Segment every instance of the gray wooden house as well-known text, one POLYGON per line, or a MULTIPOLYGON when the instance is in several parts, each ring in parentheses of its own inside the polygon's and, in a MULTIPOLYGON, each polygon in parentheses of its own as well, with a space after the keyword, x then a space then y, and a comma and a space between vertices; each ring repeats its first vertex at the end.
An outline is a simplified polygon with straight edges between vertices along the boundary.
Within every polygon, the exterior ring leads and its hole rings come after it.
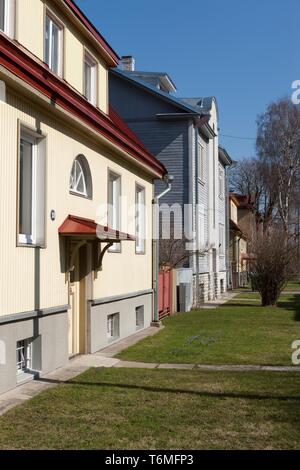
MULTIPOLYGON (((167 73, 135 72, 133 58, 128 56, 123 58, 123 69, 111 69, 109 83, 111 104, 143 142, 150 152, 160 160, 174 177, 171 191, 161 199, 160 204, 176 205, 186 209, 182 219, 189 230, 189 238, 193 238, 193 242, 186 245, 187 255, 180 266, 192 270, 193 277, 193 304, 197 305, 202 302, 214 299, 226 290, 227 282, 227 233, 226 210, 227 195, 226 182, 226 168, 231 162, 230 157, 224 149, 219 149, 218 132, 218 107, 215 97, 179 98, 174 96, 176 88, 172 80, 167 73)), ((162 192, 164 183, 158 182, 156 186, 156 193, 162 192)), ((174 211, 174 220, 180 216, 174 211)))

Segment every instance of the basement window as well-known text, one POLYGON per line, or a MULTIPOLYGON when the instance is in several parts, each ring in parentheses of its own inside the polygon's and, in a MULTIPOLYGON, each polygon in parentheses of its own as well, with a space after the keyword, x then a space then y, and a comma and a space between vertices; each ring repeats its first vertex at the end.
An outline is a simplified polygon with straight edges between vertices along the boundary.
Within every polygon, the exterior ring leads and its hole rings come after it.
POLYGON ((138 330, 144 328, 144 306, 139 306, 135 308, 136 314, 136 330, 138 330))
POLYGON ((107 337, 109 341, 112 341, 118 338, 119 336, 119 313, 115 313, 107 316, 107 337))
POLYGON ((17 374, 23 374, 29 372, 31 368, 31 361, 32 357, 31 355, 32 351, 31 344, 31 340, 27 339, 26 340, 22 340, 17 342, 16 351, 16 358, 17 374))

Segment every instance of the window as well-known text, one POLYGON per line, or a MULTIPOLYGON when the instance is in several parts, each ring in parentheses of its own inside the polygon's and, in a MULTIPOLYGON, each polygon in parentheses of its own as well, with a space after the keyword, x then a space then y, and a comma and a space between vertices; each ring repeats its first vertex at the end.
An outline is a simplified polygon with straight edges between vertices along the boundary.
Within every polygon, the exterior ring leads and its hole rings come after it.
MULTIPOLYGON (((120 230, 121 220, 120 198, 121 194, 121 178, 119 175, 109 172, 108 181, 108 226, 116 230, 120 230)), ((115 252, 120 252, 121 248, 120 243, 114 243, 112 247, 108 251, 115 252)))
POLYGON ((36 136, 35 133, 25 130, 21 130, 20 139, 19 162, 19 216, 18 233, 19 243, 29 245, 43 245, 45 237, 45 143, 45 139, 36 136))
POLYGON ((136 328, 137 330, 143 328, 144 328, 144 306, 139 306, 135 309, 136 313, 136 328))
POLYGON ((69 187, 71 193, 85 197, 92 198, 92 181, 90 169, 87 160, 83 155, 78 155, 75 159, 73 163, 70 176, 69 187))
POLYGON ((199 204, 198 209, 198 248, 200 251, 204 249, 205 247, 206 240, 205 239, 205 213, 204 206, 201 204, 199 204))
POLYGON ((224 198, 224 171, 222 167, 220 165, 219 168, 219 196, 220 198, 224 198))
POLYGON ((14 35, 15 23, 15 0, 0 0, 0 30, 4 32, 11 37, 15 36, 14 35))
POLYGON ((61 25, 53 19, 53 17, 48 14, 46 16, 45 46, 45 61, 51 70, 57 74, 62 76, 62 72, 63 40, 62 42, 63 29, 61 25))
POLYGON ((30 370, 31 368, 31 342, 32 341, 28 340, 17 341, 16 354, 16 360, 17 372, 18 374, 26 372, 30 370))
POLYGON ((118 338, 119 336, 119 313, 115 313, 107 316, 107 337, 109 340, 113 340, 118 338))
POLYGON ((199 164, 198 175, 201 181, 204 182, 205 182, 205 151, 204 146, 200 143, 198 143, 198 160, 199 164))
POLYGON ((136 188, 136 217, 135 216, 136 222, 136 253, 141 254, 145 252, 145 189, 137 185, 136 188))
POLYGON ((223 224, 219 224, 219 253, 220 255, 224 255, 225 253, 225 233, 224 226, 223 224))
POLYGON ((85 52, 84 63, 84 94, 86 98, 89 102, 95 106, 97 105, 97 62, 93 59, 91 55, 85 52))

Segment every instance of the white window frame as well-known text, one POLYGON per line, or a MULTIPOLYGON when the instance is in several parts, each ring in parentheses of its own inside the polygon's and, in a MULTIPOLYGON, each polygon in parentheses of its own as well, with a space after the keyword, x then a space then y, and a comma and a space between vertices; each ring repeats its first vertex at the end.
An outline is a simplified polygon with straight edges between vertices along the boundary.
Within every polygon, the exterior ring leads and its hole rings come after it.
POLYGON ((145 254, 145 246, 146 224, 146 208, 145 204, 146 200, 145 188, 137 184, 136 183, 135 200, 135 211, 136 233, 136 241, 135 248, 136 254, 145 254))
POLYGON ((107 317, 107 337, 109 341, 112 341, 118 338, 119 336, 119 325, 120 317, 119 313, 115 313, 113 314, 109 314, 107 317))
MULTIPOLYGON (((115 230, 121 230, 121 176, 115 172, 108 170, 108 200, 107 221, 107 225, 111 228, 115 230), (111 189, 111 183, 113 186, 111 189)), ((120 253, 121 251, 121 243, 116 242, 109 248, 109 252, 120 253)))
POLYGON ((64 26, 48 9, 46 12, 45 23, 44 46, 44 56, 45 62, 48 66, 52 72, 62 77, 63 73, 63 42, 64 26), (51 45, 51 40, 53 28, 53 23, 57 27, 59 31, 58 40, 58 71, 54 70, 53 65, 53 51, 51 45), (46 60, 47 52, 47 40, 46 38, 47 34, 47 18, 50 22, 49 39, 49 64, 46 60))
POLYGON ((18 166, 18 175, 17 182, 18 190, 17 213, 17 246, 45 247, 46 233, 46 157, 46 140, 45 136, 34 129, 29 128, 19 121, 18 166), (31 197, 31 234, 25 234, 21 232, 21 170, 21 141, 23 140, 32 146, 32 161, 31 176, 32 180, 31 197))
POLYGON ((88 197, 87 186, 86 175, 83 167, 78 158, 75 158, 73 162, 73 163, 70 176, 69 189, 71 193, 77 194, 86 197, 88 197), (78 190, 78 186, 80 179, 81 178, 82 178, 83 184, 83 191, 78 190), (74 177, 76 177, 76 181, 74 181, 74 177), (73 176, 73 169, 75 174, 73 176))
POLYGON ((14 37, 15 29, 15 10, 16 12, 15 0, 4 0, 4 28, 0 30, 12 38, 14 37))
POLYGON ((18 375, 23 374, 31 370, 32 364, 32 340, 30 339, 27 339, 23 340, 17 341, 16 350, 16 363, 17 373, 18 375), (21 355, 21 361, 19 361, 19 351, 21 355))
MULTIPOLYGON (((32 171, 31 175, 32 181, 32 185, 31 200, 32 204, 31 209, 31 234, 24 234, 19 231, 19 243, 29 245, 36 245, 36 200, 37 196, 36 187, 37 174, 36 170, 37 166, 37 142, 35 138, 23 131, 21 131, 20 138, 20 156, 19 167, 21 164, 21 142, 22 140, 32 145, 32 171)), ((19 228, 20 226, 20 202, 21 194, 19 194, 19 228)), ((21 185, 21 179, 18 184, 21 185)))
POLYGON ((205 183, 205 147, 199 140, 198 145, 198 174, 199 180, 203 183, 205 183))
POLYGON ((94 57, 86 50, 84 52, 84 95, 86 98, 92 105, 97 106, 98 98, 98 63, 94 57), (87 92, 86 73, 86 64, 90 69, 91 77, 90 86, 90 90, 87 92))

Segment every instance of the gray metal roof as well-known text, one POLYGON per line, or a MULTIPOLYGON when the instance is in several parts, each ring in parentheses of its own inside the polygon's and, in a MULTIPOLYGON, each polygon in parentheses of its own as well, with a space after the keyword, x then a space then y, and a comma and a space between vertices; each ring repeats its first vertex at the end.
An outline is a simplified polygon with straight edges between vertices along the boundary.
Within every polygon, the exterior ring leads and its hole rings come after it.
MULTIPOLYGON (((134 72, 125 71, 115 68, 110 70, 111 73, 121 76, 126 79, 135 83, 141 87, 144 88, 153 93, 168 101, 172 104, 182 109, 188 113, 199 114, 199 116, 206 113, 208 109, 193 106, 184 99, 180 98, 176 98, 168 93, 160 90, 148 82, 144 81, 136 76, 135 77, 134 72)), ((215 98, 204 98, 209 100, 213 100, 215 98)))
POLYGON ((201 108, 202 113, 205 112, 209 113, 211 111, 213 102, 215 103, 217 110, 217 114, 218 112, 218 107, 216 98, 213 96, 209 97, 205 97, 187 98, 181 98, 179 99, 188 104, 194 108, 200 110, 201 108))
POLYGON ((165 77, 168 79, 174 90, 175 92, 177 88, 175 84, 168 73, 164 72, 158 72, 140 71, 127 71, 128 73, 136 76, 141 78, 145 77, 146 78, 151 78, 162 79, 160 78, 165 77))

